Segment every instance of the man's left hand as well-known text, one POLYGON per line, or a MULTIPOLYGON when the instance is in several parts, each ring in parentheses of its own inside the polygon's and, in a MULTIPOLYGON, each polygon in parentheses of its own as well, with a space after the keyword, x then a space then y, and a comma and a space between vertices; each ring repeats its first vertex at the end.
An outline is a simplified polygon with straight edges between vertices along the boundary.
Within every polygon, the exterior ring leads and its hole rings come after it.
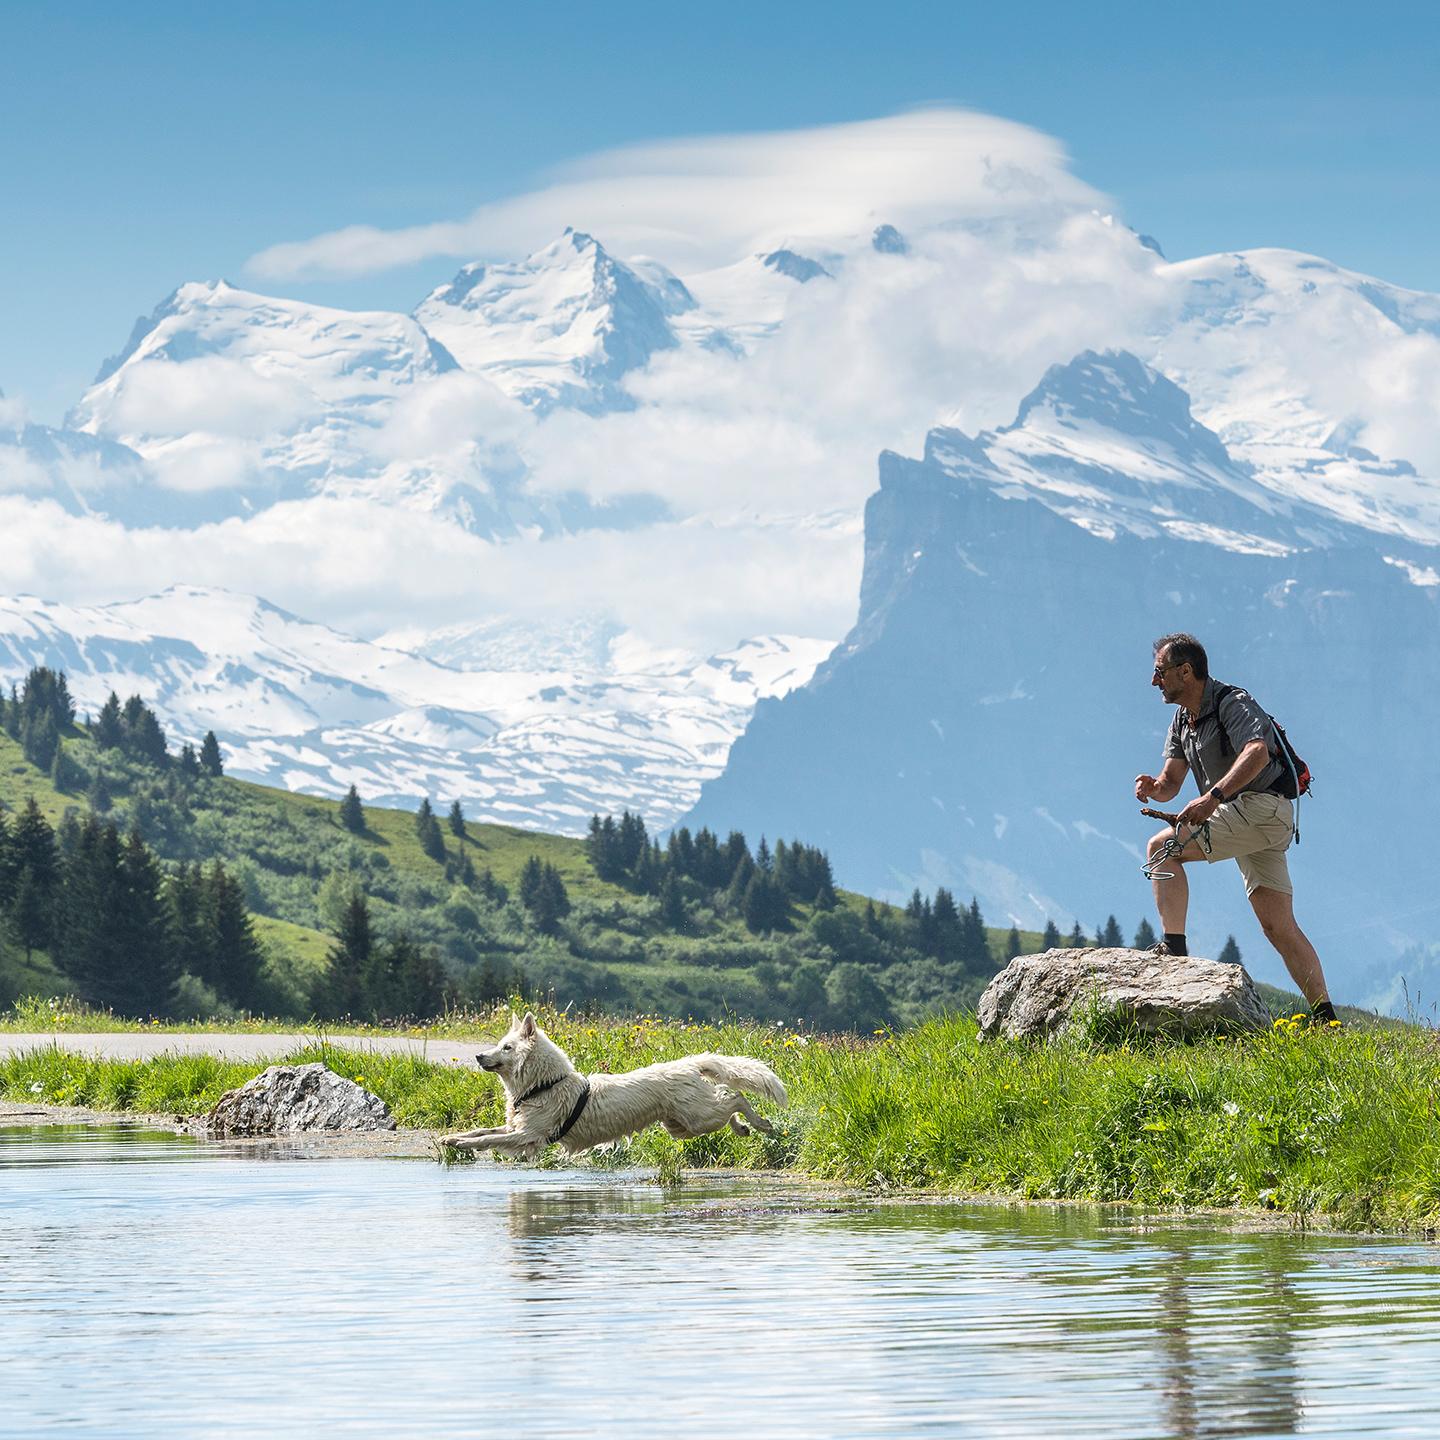
POLYGON ((1180 811, 1178 816, 1179 822, 1193 829, 1198 828, 1211 819, 1219 807, 1219 801, 1208 793, 1193 800, 1180 811))

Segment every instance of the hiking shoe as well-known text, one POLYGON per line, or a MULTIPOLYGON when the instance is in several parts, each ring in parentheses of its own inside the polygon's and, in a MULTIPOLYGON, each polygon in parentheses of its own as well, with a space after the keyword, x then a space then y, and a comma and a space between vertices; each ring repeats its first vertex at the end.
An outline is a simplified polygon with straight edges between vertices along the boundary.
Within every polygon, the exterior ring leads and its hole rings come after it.
POLYGON ((1171 956, 1171 951, 1163 940, 1151 946, 1146 953, 1150 954, 1157 958, 1166 958, 1171 956))

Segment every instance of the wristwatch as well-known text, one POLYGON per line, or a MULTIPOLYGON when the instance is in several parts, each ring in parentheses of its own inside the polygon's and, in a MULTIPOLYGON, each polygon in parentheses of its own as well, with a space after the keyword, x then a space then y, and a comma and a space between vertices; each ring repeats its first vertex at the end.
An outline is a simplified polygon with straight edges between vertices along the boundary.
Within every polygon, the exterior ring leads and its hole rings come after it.
POLYGON ((1226 798, 1220 786, 1216 785, 1211 788, 1208 793, 1211 797, 1215 798, 1218 803, 1222 804, 1226 803, 1226 798))

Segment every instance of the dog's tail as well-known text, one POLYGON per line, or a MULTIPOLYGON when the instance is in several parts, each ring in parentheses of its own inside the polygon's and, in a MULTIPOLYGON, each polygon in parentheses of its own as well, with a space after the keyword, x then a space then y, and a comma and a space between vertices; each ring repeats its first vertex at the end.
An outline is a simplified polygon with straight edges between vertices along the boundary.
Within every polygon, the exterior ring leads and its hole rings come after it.
POLYGON ((760 1061, 747 1057, 712 1054, 703 1054, 696 1057, 694 1062, 700 1074, 712 1080, 729 1085, 735 1089, 764 1097, 783 1107, 788 1103, 788 1096, 784 1085, 776 1074, 760 1061))

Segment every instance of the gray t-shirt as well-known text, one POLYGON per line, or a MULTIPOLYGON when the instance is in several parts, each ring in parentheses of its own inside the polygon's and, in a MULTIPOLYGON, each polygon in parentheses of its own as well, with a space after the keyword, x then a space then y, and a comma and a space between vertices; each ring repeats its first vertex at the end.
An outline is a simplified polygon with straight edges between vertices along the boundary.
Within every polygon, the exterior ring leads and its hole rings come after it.
POLYGON ((1206 681, 1198 716, 1193 726, 1185 706, 1177 706, 1164 746, 1165 759, 1178 758, 1187 764, 1203 794, 1219 783, 1234 763, 1235 757, 1248 742, 1258 739, 1266 744, 1271 760, 1239 793, 1270 791, 1284 772, 1283 762, 1277 758, 1278 742, 1271 719, 1244 689, 1231 688, 1217 709, 1215 698, 1217 683, 1213 677, 1206 681), (1230 754, 1222 753, 1221 726, 1230 741, 1230 754))

